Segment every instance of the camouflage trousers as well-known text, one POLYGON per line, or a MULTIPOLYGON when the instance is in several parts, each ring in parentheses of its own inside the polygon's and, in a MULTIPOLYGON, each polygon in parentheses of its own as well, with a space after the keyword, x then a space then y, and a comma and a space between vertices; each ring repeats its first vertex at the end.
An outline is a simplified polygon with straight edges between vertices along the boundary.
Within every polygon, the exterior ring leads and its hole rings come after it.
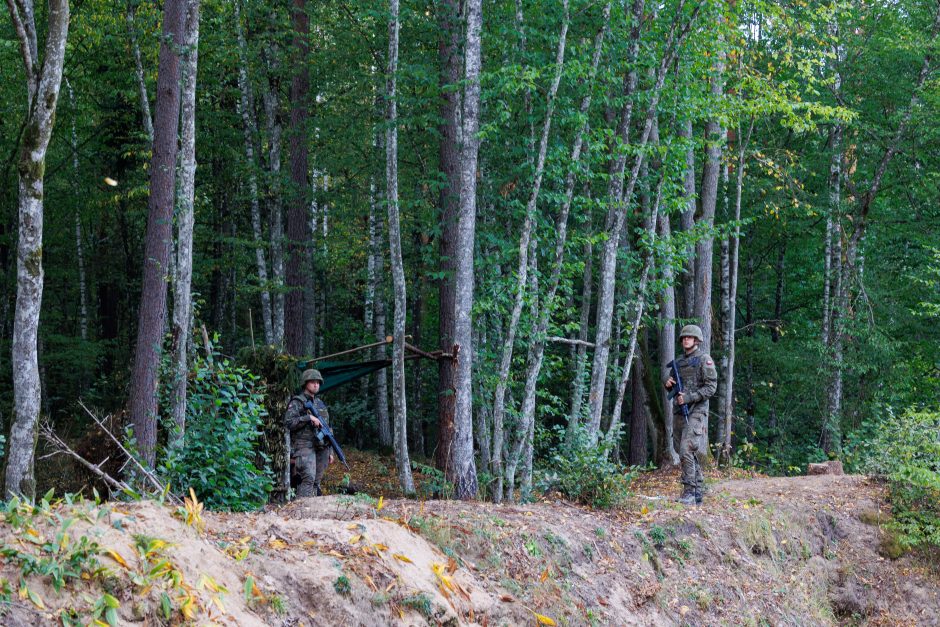
POLYGON ((309 497, 318 496, 322 493, 321 488, 321 482, 329 462, 330 448, 325 448, 318 451, 311 449, 301 450, 293 458, 294 473, 299 483, 297 490, 297 497, 309 497))
POLYGON ((702 472, 701 454, 707 428, 707 424, 704 415, 697 413, 689 415, 688 425, 680 412, 675 414, 674 442, 680 457, 681 467, 681 481, 685 491, 703 490, 704 480, 702 472))

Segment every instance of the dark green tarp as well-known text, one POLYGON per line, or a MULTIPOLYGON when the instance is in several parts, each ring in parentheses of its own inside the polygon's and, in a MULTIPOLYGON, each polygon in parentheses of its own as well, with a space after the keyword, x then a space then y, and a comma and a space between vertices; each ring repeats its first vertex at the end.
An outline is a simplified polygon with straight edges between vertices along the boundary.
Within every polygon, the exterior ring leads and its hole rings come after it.
POLYGON ((375 360, 359 362, 322 361, 306 361, 298 362, 297 367, 302 371, 308 368, 317 368, 323 377, 324 381, 320 388, 320 393, 325 393, 331 389, 350 382, 377 371, 390 365, 392 360, 375 360))

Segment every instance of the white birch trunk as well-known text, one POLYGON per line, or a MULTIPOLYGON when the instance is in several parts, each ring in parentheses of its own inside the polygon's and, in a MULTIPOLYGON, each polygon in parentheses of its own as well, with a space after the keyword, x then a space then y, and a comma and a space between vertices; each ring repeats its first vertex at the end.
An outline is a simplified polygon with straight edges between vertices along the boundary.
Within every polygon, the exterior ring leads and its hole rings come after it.
POLYGON ((27 81, 28 115, 18 159, 18 230, 17 253, 17 292, 12 343, 13 389, 14 403, 5 472, 5 498, 21 495, 31 500, 35 495, 34 461, 41 396, 38 357, 38 330, 44 279, 42 260, 44 173, 46 151, 51 137, 61 82, 69 20, 69 5, 67 0, 49 0, 44 58, 39 58, 32 0, 22 0, 8 5, 19 43, 27 81))
MULTIPOLYGON (((693 141, 693 129, 691 119, 684 121, 679 130, 678 135, 689 143, 685 155, 685 165, 683 178, 684 196, 686 206, 685 210, 681 213, 680 224, 682 231, 689 233, 694 227, 694 218, 697 206, 695 171, 695 151, 693 141)), ((694 245, 685 250, 687 258, 684 264, 683 275, 681 283, 682 289, 682 317, 691 319, 694 315, 695 303, 695 253, 694 245)), ((669 353, 671 362, 675 353, 674 349, 669 353)))
POLYGON ((400 225, 398 185, 397 116, 397 74, 399 47, 399 0, 390 0, 388 68, 386 95, 387 100, 386 173, 387 184, 386 197, 388 208, 390 253, 392 270, 394 301, 392 384, 394 427, 394 446, 399 482, 403 491, 407 494, 415 491, 408 450, 406 393, 404 364, 406 312, 406 287, 402 256, 400 225))
POLYGON ((153 145, 154 131, 147 87, 143 67, 135 22, 136 6, 134 0, 129 0, 127 4, 126 19, 132 54, 135 65, 135 77, 137 82, 141 111, 142 122, 149 144, 153 145))
MULTIPOLYGON (((664 54, 656 73, 656 80, 653 86, 644 124, 637 146, 640 152, 634 163, 627 186, 623 189, 623 176, 616 176, 609 192, 609 200, 612 204, 609 220, 608 238, 603 249, 599 286, 596 336, 589 401, 591 410, 588 431, 595 442, 600 430, 602 409, 607 377, 611 335, 611 325, 614 307, 615 280, 617 264, 617 247, 626 216, 625 203, 629 205, 645 155, 645 148, 651 133, 666 74, 676 58, 681 47, 700 11, 702 5, 697 5, 683 27, 678 28, 682 18, 681 1, 676 19, 671 28, 665 44, 664 54)), ((634 88, 636 81, 635 72, 631 72, 634 88)), ((627 89, 628 96, 635 90, 627 89)), ((624 141, 628 138, 624 129, 624 141)), ((627 116, 627 129, 629 126, 629 116, 627 116)), ((615 170, 622 173, 623 169, 615 170)))
POLYGON ((247 45, 241 20, 241 0, 236 0, 233 5, 236 29, 239 61, 238 82, 240 96, 238 108, 241 114, 246 158, 248 169, 248 183, 252 230, 254 239, 256 267, 261 288, 261 315, 266 345, 274 345, 275 341, 266 257, 264 250, 266 245, 261 226, 261 215, 254 144, 257 134, 254 101, 248 74, 248 64, 247 45))
MULTIPOLYGON (((675 332, 677 310, 676 305, 676 287, 675 274, 672 266, 667 260, 663 265, 663 277, 666 287, 661 296, 659 339, 659 368, 663 371, 674 358, 676 351, 675 332)), ((677 466, 680 460, 674 441, 674 414, 672 408, 672 402, 666 390, 662 390, 661 397, 664 414, 665 437, 664 450, 671 465, 677 466)), ((660 215, 659 226, 659 236, 661 240, 668 241, 671 237, 671 228, 669 214, 660 215)))
POLYGON ((466 24, 464 75, 464 94, 462 100, 460 158, 460 198, 458 207, 455 288, 455 343, 459 348, 455 376, 455 402, 454 437, 449 459, 447 476, 454 485, 455 496, 460 499, 474 498, 478 491, 473 445, 472 376, 474 349, 472 341, 472 319, 471 314, 474 298, 474 255, 476 211, 476 187, 477 165, 480 141, 479 136, 482 9, 482 0, 465 0, 466 24))
POLYGON ((171 402, 171 414, 175 427, 169 436, 170 446, 183 446, 185 433, 188 369, 188 354, 193 315, 191 287, 193 258, 194 202, 194 190, 196 166, 195 154, 196 108, 196 82, 197 78, 200 6, 200 0, 189 0, 187 8, 185 50, 183 57, 180 132, 180 174, 177 203, 177 249, 176 278, 174 282, 174 304, 172 326, 173 350, 173 368, 171 402))
MULTIPOLYGON (((284 285, 285 280, 283 211, 281 173, 282 125, 278 112, 279 106, 277 89, 269 83, 263 94, 263 104, 265 115, 265 125, 269 143, 268 156, 268 165, 270 174, 269 235, 271 254, 271 283, 274 293, 272 297, 272 321, 274 345, 282 349, 284 345, 285 303, 284 285)), ((275 61, 269 60, 267 64, 268 73, 272 75, 276 72, 275 61)), ((276 55, 273 51, 269 51, 265 58, 274 59, 276 55)))
MULTIPOLYGON (((518 281, 506 337, 504 342, 493 407, 493 444, 492 471, 499 478, 502 474, 503 425, 505 406, 505 395, 514 347, 514 343, 528 282, 529 255, 538 198, 542 181, 556 95, 561 81, 563 67, 569 18, 568 9, 568 0, 563 0, 564 17, 555 58, 556 70, 547 96, 546 109, 535 167, 533 185, 528 199, 519 247, 518 281)), ((521 441, 525 439, 528 428, 524 423, 520 423, 517 439, 521 441)), ((513 459, 509 462, 514 473, 517 460, 513 459)), ((517 447, 513 447, 514 456, 518 455, 517 447)), ((501 487, 498 478, 497 489, 501 487)))

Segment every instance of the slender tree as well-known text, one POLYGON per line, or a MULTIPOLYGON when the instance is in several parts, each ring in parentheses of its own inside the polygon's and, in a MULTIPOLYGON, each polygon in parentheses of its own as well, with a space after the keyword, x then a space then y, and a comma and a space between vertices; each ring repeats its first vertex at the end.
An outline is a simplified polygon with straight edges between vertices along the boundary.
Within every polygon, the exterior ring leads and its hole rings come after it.
POLYGON ((177 147, 180 107, 180 52, 183 46, 187 3, 183 0, 168 0, 164 3, 163 36, 159 54, 156 109, 145 247, 141 302, 128 410, 139 452, 147 465, 154 466, 157 429, 157 401, 158 373, 166 315, 167 278, 172 240, 172 222, 175 194, 177 147))
POLYGON ((35 496, 34 456, 41 399, 38 352, 38 330, 44 279, 42 259, 45 157, 52 131, 61 83, 69 21, 69 4, 67 0, 48 0, 47 28, 44 52, 40 58, 33 0, 11 1, 7 3, 19 46, 27 86, 28 114, 17 157, 18 187, 17 291, 12 346, 14 407, 5 472, 5 496, 22 495, 31 499, 35 496))
POLYGON ((459 348, 455 378, 456 398, 453 439, 449 453, 447 476, 453 484, 456 497, 461 499, 474 498, 478 488, 473 447, 472 408, 472 373, 474 350, 472 339, 472 311, 474 296, 474 259, 477 197, 476 193, 477 165, 480 142, 479 136, 482 10, 482 0, 465 0, 466 30, 464 62, 464 77, 465 85, 462 104, 460 155, 460 198, 457 227, 454 342, 459 348))
POLYGON ((171 415, 176 428, 170 437, 171 443, 180 444, 184 441, 186 422, 186 413, 188 357, 193 315, 191 285, 192 281, 195 178, 196 166, 195 144, 196 122, 196 95, 200 10, 200 0, 189 0, 186 19, 186 31, 182 78, 180 181, 177 202, 177 250, 176 277, 174 281, 174 303, 171 335, 172 339, 173 373, 171 400, 171 415))
POLYGON ((293 0, 291 15, 293 27, 294 70, 290 91, 291 112, 290 117, 290 137, 289 141, 291 189, 287 220, 287 246, 285 318, 285 349, 289 354, 298 355, 302 352, 304 336, 304 287, 303 264, 305 245, 308 236, 306 191, 308 187, 308 156, 306 126, 309 77, 307 68, 309 48, 309 18, 306 12, 306 0, 293 0))
POLYGON ((404 362, 405 350, 406 287, 402 257, 398 186, 397 81, 399 42, 399 0, 390 0, 388 67, 386 89, 387 108, 386 157, 386 199, 388 210, 389 237, 394 297, 392 398, 394 421, 394 448, 400 486, 405 493, 411 493, 415 490, 408 451, 407 412, 404 362))

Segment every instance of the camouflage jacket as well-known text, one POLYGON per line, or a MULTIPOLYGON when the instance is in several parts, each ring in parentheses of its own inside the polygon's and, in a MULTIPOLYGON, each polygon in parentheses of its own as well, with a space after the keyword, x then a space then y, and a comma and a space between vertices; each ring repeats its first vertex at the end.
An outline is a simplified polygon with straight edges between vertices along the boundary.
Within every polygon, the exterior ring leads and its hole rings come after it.
POLYGON ((311 398, 305 394, 299 394, 290 399, 284 418, 285 427, 289 430, 291 438, 291 455, 295 455, 304 450, 321 450, 329 446, 324 440, 321 432, 314 427, 310 419, 310 412, 303 404, 311 399, 321 421, 329 426, 330 422, 328 408, 320 398, 311 398))
MULTIPOLYGON (((713 359, 697 348, 692 354, 682 356, 674 360, 679 370, 683 385, 684 397, 690 412, 700 414, 707 413, 707 399, 716 393, 717 383, 717 371, 713 359)), ((671 362, 668 367, 663 370, 662 379, 664 383, 671 377, 671 362)), ((675 413, 681 413, 681 406, 674 404, 673 408, 675 413)))

